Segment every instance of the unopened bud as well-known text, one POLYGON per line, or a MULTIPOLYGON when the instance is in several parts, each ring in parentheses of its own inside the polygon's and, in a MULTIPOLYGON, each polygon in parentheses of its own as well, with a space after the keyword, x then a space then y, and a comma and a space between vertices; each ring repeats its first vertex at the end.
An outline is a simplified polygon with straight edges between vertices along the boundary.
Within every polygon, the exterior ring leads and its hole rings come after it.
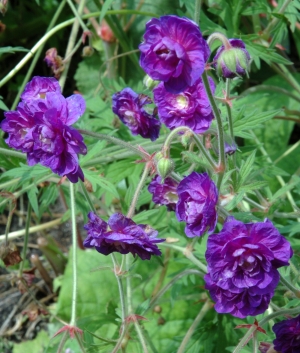
POLYGON ((143 80, 143 83, 146 88, 150 90, 152 90, 158 85, 160 81, 153 80, 150 76, 146 75, 143 80))
POLYGON ((84 48, 83 46, 82 56, 85 57, 89 57, 93 55, 94 51, 94 49, 90 46, 85 46, 84 48))
POLYGON ((6 15, 5 14, 7 10, 8 4, 8 0, 0 0, 0 12, 2 15, 6 15))
POLYGON ((162 157, 157 163, 157 171, 159 175, 163 179, 164 179, 171 174, 174 169, 174 163, 171 159, 164 157, 162 157))
POLYGON ((189 131, 187 131, 182 135, 181 140, 181 142, 184 147, 188 147, 190 144, 192 139, 193 133, 189 131))
POLYGON ((245 47, 245 45, 242 40, 236 39, 229 39, 228 41, 230 45, 229 49, 224 47, 226 46, 221 46, 218 50, 213 60, 214 62, 214 66, 216 70, 218 75, 227 78, 232 78, 244 75, 248 73, 249 69, 250 60, 250 56, 248 52, 245 47))
POLYGON ((160 305, 156 305, 155 307, 154 305, 153 311, 156 313, 161 313, 162 311, 162 309, 160 305))
POLYGON ((156 153, 154 157, 154 161, 156 165, 157 163, 160 159, 164 157, 163 153, 160 151, 156 152, 156 153))

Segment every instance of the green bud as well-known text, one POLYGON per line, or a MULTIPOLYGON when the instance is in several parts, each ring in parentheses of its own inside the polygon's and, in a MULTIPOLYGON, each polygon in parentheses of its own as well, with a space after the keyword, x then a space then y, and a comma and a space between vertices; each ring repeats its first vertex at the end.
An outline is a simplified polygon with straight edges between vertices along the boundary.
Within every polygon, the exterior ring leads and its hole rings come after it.
POLYGON ((192 139, 193 133, 192 133, 189 131, 188 131, 184 133, 181 138, 181 142, 184 147, 188 147, 190 144, 192 139))
POLYGON ((152 90, 158 85, 160 81, 156 81, 151 78, 150 76, 146 75, 143 80, 143 83, 146 88, 150 90, 152 90))
POLYGON ((154 161, 156 165, 157 163, 160 159, 164 157, 163 153, 160 151, 156 152, 156 153, 154 157, 154 161))
POLYGON ((171 159, 164 157, 162 157, 157 163, 156 168, 157 166, 157 171, 159 175, 163 179, 164 179, 169 175, 171 174, 174 169, 174 163, 171 159))
POLYGON ((94 49, 90 46, 85 46, 84 48, 83 46, 82 56, 85 57, 89 57, 93 55, 94 51, 94 49))

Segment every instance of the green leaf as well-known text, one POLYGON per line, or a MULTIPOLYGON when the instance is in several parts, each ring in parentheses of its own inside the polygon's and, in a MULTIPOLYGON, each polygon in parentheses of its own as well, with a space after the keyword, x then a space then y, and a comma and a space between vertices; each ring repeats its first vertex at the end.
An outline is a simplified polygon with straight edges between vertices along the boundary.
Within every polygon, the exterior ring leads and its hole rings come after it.
POLYGON ((15 343, 13 349, 13 353, 22 353, 26 352, 35 353, 43 353, 45 348, 48 346, 48 341, 49 343, 50 338, 47 332, 43 330, 41 330, 33 340, 30 340, 19 343, 15 343))
POLYGON ((1 56, 2 55, 8 53, 12 53, 14 54, 16 52, 29 52, 29 50, 25 48, 17 46, 18 47, 14 47, 9 46, 5 47, 0 48, 0 58, 1 56))
POLYGON ((237 204, 241 202, 244 196, 244 192, 239 192, 241 193, 236 194, 232 200, 226 205, 225 204, 225 209, 229 211, 233 209, 237 206, 237 204))
POLYGON ((30 203, 32 207, 32 208, 36 214, 39 219, 40 217, 40 215, 38 202, 37 197, 38 190, 36 186, 33 186, 27 193, 30 203))
POLYGON ((242 192, 242 191, 247 192, 254 190, 257 190, 261 188, 266 186, 267 184, 267 182, 265 181, 256 181, 252 183, 251 184, 243 185, 239 188, 239 191, 242 192))
POLYGON ((238 178, 237 188, 236 192, 241 187, 246 180, 250 173, 251 173, 255 159, 256 150, 251 153, 251 154, 247 159, 246 161, 243 160, 241 165, 238 178))
POLYGON ((295 179, 291 182, 290 182, 282 187, 274 194, 270 200, 272 202, 279 198, 283 195, 287 193, 287 192, 295 187, 300 182, 300 178, 295 176, 294 175, 292 179, 295 179))
POLYGON ((34 166, 30 166, 20 163, 22 167, 16 168, 14 168, 2 174, 0 178, 1 179, 8 177, 11 177, 16 178, 21 177, 23 181, 25 181, 34 177, 39 177, 39 178, 48 173, 49 173, 49 169, 38 164, 34 166))
POLYGON ((235 134, 237 134, 242 131, 244 130, 248 131, 251 129, 259 128, 263 122, 265 122, 272 119, 275 115, 279 114, 282 110, 274 110, 270 111, 267 111, 259 113, 255 111, 247 115, 243 118, 239 120, 235 120, 233 124, 234 126, 234 130, 235 134))
POLYGON ((82 166, 100 152, 106 145, 106 141, 98 141, 88 152, 85 156, 80 159, 80 165, 82 165, 82 166))
POLYGON ((114 0, 106 0, 103 5, 101 11, 100 19, 99 20, 100 25, 102 21, 110 7, 114 0))
POLYGON ((133 217, 134 222, 138 223, 139 224, 144 223, 142 222, 147 222, 149 218, 153 215, 157 214, 159 211, 159 209, 152 209, 154 210, 149 210, 141 212, 133 217))
POLYGON ((0 98, 0 109, 6 111, 10 110, 9 109, 3 101, 1 95, 0 98))

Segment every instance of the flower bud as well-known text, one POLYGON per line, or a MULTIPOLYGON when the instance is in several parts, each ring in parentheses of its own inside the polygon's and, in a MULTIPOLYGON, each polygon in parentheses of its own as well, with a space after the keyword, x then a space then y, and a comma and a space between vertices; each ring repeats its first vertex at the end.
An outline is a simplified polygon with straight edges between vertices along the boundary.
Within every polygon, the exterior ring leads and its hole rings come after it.
POLYGON ((82 56, 85 57, 89 57, 93 55, 94 51, 94 49, 90 46, 85 46, 83 47, 82 56))
POLYGON ((193 134, 192 132, 188 131, 184 133, 181 138, 181 142, 182 144, 185 148, 189 146, 192 140, 193 134))
POLYGON ((154 161, 156 165, 160 159, 164 157, 163 153, 160 151, 156 152, 156 153, 154 157, 154 161))
POLYGON ((8 0, 0 0, 0 13, 4 16, 7 10, 8 4, 8 0))
POLYGON ((160 81, 154 80, 150 77, 151 76, 146 75, 143 80, 143 83, 146 88, 150 90, 152 90, 158 85, 160 81))
POLYGON ((240 76, 248 73, 250 60, 250 56, 248 52, 245 48, 245 44, 241 40, 237 39, 229 39, 228 41, 231 47, 225 48, 223 45, 219 48, 213 60, 214 62, 214 66, 216 70, 218 75, 227 78, 232 78, 240 76))
POLYGON ((159 175, 162 179, 164 179, 169 175, 171 174, 174 169, 174 163, 171 159, 164 157, 162 157, 157 163, 157 171, 159 175))

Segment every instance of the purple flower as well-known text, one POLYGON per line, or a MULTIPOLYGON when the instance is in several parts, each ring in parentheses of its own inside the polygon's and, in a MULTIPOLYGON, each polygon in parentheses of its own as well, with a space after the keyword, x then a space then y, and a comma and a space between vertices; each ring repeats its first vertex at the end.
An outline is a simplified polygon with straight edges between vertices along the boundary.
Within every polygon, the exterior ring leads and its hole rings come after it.
POLYGON ((61 94, 61 89, 59 83, 56 78, 48 77, 43 77, 35 76, 31 81, 26 84, 24 91, 21 96, 22 100, 29 103, 30 102, 34 99, 41 99, 45 98, 46 93, 51 92, 55 92, 59 94, 61 94))
POLYGON ((273 350, 273 345, 267 342, 260 342, 258 348, 261 353, 276 353, 274 349, 273 350))
POLYGON ((244 318, 249 315, 254 316, 263 313, 268 307, 270 301, 274 294, 274 291, 279 281, 279 273, 277 269, 280 267, 289 265, 288 261, 292 255, 292 250, 289 243, 278 231, 268 219, 263 222, 245 224, 236 220, 232 217, 228 217, 221 232, 217 234, 212 234, 208 239, 207 245, 206 258, 208 265, 208 273, 205 277, 206 287, 210 292, 211 296, 216 303, 215 308, 218 313, 227 313, 240 318, 244 318))
MULTIPOLYGON (((214 116, 202 81, 200 77, 192 86, 188 87, 181 93, 177 94, 169 93, 165 88, 164 84, 160 83, 153 91, 154 95, 154 101, 157 106, 159 118, 168 128, 173 129, 180 126, 186 126, 192 129, 196 133, 204 133, 209 127, 214 116)), ((212 79, 210 77, 209 80, 213 94, 215 90, 215 85, 212 79)))
POLYGON ((276 336, 276 338, 273 342, 275 350, 284 353, 300 353, 300 315, 294 318, 282 321, 276 324, 272 328, 276 336))
POLYGON ((175 211, 176 207, 176 204, 178 200, 177 189, 178 184, 176 181, 169 177, 165 178, 163 184, 162 182, 162 178, 158 175, 156 175, 150 183, 148 187, 148 191, 153 195, 152 199, 155 204, 164 205, 166 205, 169 211, 175 211))
POLYGON ((75 183, 79 179, 84 180, 84 176, 78 162, 78 154, 86 154, 87 150, 80 133, 70 126, 85 112, 85 100, 79 95, 73 95, 66 99, 60 93, 60 89, 56 80, 52 78, 36 77, 28 83, 22 95, 23 102, 19 103, 16 111, 9 111, 4 113, 6 118, 1 125, 2 130, 9 134, 6 143, 11 147, 21 151, 27 154, 27 160, 29 165, 34 165, 40 163, 44 166, 48 167, 55 173, 61 176, 67 176, 70 181, 75 183))
POLYGON ((88 231, 88 236, 84 242, 84 246, 88 248, 94 247, 99 252, 105 255, 107 255, 113 252, 118 252, 122 254, 132 253, 134 256, 137 255, 143 260, 151 258, 151 255, 162 255, 156 244, 164 241, 166 239, 158 239, 157 236, 158 232, 147 225, 139 224, 139 225, 130 219, 119 213, 113 214, 109 219, 107 223, 101 219, 94 213, 91 212, 87 215, 90 221, 83 227, 88 231))
POLYGON ((186 18, 182 18, 172 15, 159 17, 159 19, 153 18, 146 25, 146 31, 144 37, 144 42, 140 44, 139 48, 141 52, 140 64, 144 71, 154 80, 164 81, 166 90, 172 93, 178 93, 195 84, 195 83, 204 71, 206 62, 210 54, 210 50, 199 29, 196 23, 186 18))
POLYGON ((188 237, 202 236, 207 230, 209 235, 214 231, 217 221, 216 205, 218 200, 218 191, 214 183, 206 173, 200 174, 193 172, 182 180, 177 187, 177 191, 179 199, 176 206, 176 215, 178 220, 186 222, 185 232, 188 237))
POLYGON ((224 45, 219 48, 213 60, 215 69, 216 68, 218 75, 227 78, 232 78, 243 75, 248 72, 249 65, 250 61, 250 56, 248 52, 245 48, 245 45, 242 40, 236 39, 228 39, 229 47, 226 49, 224 45))
POLYGON ((112 97, 112 108, 113 112, 117 115, 124 124, 128 126, 134 136, 139 134, 145 138, 150 138, 152 142, 157 139, 159 135, 160 123, 154 116, 147 113, 143 107, 145 105, 152 103, 151 99, 147 96, 142 94, 139 95, 130 88, 126 88, 121 91, 116 93, 112 97))

